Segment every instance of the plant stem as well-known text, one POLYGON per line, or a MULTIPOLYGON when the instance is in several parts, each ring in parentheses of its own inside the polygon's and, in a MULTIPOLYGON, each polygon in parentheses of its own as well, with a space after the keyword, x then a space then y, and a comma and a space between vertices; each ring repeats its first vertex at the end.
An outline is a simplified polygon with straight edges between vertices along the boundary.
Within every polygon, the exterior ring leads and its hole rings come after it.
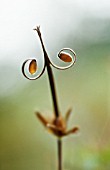
POLYGON ((54 113, 57 119, 58 116, 59 117, 60 114, 59 113, 58 105, 57 100, 55 86, 53 74, 50 64, 49 58, 44 46, 44 45, 41 34, 40 30, 40 26, 39 28, 38 26, 36 30, 39 36, 41 43, 44 54, 45 59, 45 63, 47 67, 48 76, 51 90, 52 97, 53 101, 54 113))
MULTIPOLYGON (((39 36, 43 50, 44 54, 45 60, 46 63, 45 63, 47 67, 47 71, 50 85, 51 91, 53 102, 54 112, 56 119, 60 116, 58 105, 56 94, 55 85, 54 78, 51 66, 50 67, 50 63, 49 58, 44 46, 40 30, 40 27, 36 27, 38 28, 34 30, 38 31, 37 32, 39 36)), ((58 170, 62 170, 62 140, 60 139, 57 140, 58 154, 58 170)))
POLYGON ((54 80, 52 70, 49 63, 48 65, 47 63, 47 69, 49 80, 50 85, 51 89, 51 92, 53 100, 54 111, 56 118, 59 117, 59 112, 57 100, 56 93, 54 80))
POLYGON ((57 142, 58 146, 58 170, 62 170, 62 140, 60 139, 59 138, 57 142))
MULTIPOLYGON (((49 66, 51 65, 46 65, 48 66, 47 69, 49 79, 51 90, 53 101, 54 109, 56 117, 57 119, 59 116, 58 103, 57 104, 56 94, 54 80, 51 67, 49 66)), ((62 170, 62 140, 60 139, 57 140, 58 154, 58 170, 62 170)))

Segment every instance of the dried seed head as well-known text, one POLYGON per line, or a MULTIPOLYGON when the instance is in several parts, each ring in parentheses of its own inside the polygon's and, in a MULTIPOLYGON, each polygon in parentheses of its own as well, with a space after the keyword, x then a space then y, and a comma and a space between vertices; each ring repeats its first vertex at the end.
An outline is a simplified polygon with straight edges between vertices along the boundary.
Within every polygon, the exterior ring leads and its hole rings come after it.
POLYGON ((70 134, 74 134, 80 129, 77 127, 76 126, 69 130, 67 130, 67 120, 60 115, 59 117, 50 119, 49 120, 47 119, 38 112, 36 112, 36 115, 37 117, 44 126, 48 131, 49 132, 54 135, 58 137, 59 138, 66 136, 68 136, 70 134))
POLYGON ((69 54, 65 52, 61 52, 61 54, 60 52, 58 56, 62 61, 67 62, 72 62, 72 56, 69 54))
POLYGON ((34 59, 30 62, 29 67, 29 71, 32 75, 33 74, 36 72, 37 68, 37 63, 35 59, 34 59))

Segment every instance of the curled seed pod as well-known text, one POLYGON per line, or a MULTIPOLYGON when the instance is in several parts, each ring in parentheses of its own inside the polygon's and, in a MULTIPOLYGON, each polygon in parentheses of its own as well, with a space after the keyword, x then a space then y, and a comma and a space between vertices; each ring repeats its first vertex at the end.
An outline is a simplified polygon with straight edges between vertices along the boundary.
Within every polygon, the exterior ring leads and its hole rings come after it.
POLYGON ((34 59, 30 62, 29 67, 29 71, 32 75, 33 74, 36 72, 37 68, 37 63, 35 59, 34 59))
POLYGON ((36 59, 32 58, 34 59, 29 59, 25 60, 22 66, 22 72, 25 77, 26 78, 30 80, 35 80, 39 78, 43 73, 45 70, 45 60, 42 64, 41 66, 39 60, 37 62, 36 59), (37 66, 40 65, 40 67, 37 66))
POLYGON ((60 50, 58 54, 58 59, 59 59, 62 61, 64 62, 59 62, 59 60, 58 61, 56 65, 55 62, 50 61, 51 65, 56 68, 62 70, 63 70, 67 69, 71 67, 75 64, 76 60, 76 55, 74 51, 72 49, 68 48, 64 48, 60 50))
POLYGON ((67 62, 72 62, 72 56, 69 54, 65 52, 61 52, 61 54, 60 52, 58 56, 62 61, 67 62))

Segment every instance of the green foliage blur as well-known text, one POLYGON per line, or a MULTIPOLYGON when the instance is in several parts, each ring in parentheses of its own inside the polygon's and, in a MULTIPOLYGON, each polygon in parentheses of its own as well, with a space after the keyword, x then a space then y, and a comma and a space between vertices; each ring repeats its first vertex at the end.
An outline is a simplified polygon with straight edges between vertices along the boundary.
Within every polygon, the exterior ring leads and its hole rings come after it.
MULTIPOLYGON (((110 90, 110 33, 108 21, 103 20, 94 19, 85 21, 80 29, 79 27, 76 37, 72 37, 72 29, 68 34, 64 36, 64 39, 57 44, 51 53, 55 57, 56 51, 62 43, 62 47, 70 47, 77 53, 77 63, 71 68, 64 71, 60 71, 53 68, 59 106, 61 114, 65 114, 68 108, 72 107, 73 111, 70 120, 69 126, 79 125, 80 130, 78 134, 63 139, 63 156, 64 170, 110 170, 110 90), (107 25, 103 31, 103 35, 98 34, 98 28, 103 25, 107 25), (92 27, 94 23, 97 28, 96 34, 92 35, 93 31, 92 27), (86 32, 89 36, 85 38, 82 32, 86 32)), ((23 60, 21 60, 17 66, 8 64, 5 61, 0 68, 0 74, 1 78, 0 83, 0 153, 0 170, 57 170, 57 149, 55 137, 48 133, 42 126, 35 116, 35 111, 39 111, 46 117, 53 115, 53 109, 50 90, 46 71, 40 79, 33 81, 26 80, 21 73, 21 67, 23 60)), ((43 32, 45 32, 45 28, 43 28, 43 32)), ((46 40, 48 43, 48 35, 46 40)))

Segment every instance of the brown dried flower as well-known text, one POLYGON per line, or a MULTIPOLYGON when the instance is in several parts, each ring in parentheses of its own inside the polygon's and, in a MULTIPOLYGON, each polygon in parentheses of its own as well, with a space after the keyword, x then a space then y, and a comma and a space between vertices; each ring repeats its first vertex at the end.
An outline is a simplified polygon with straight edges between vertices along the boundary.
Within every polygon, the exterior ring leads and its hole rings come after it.
POLYGON ((48 120, 38 112, 36 112, 36 115, 37 117, 40 121, 45 127, 46 129, 54 135, 58 137, 59 138, 66 136, 70 134, 74 134, 75 133, 80 129, 76 126, 74 127, 69 130, 67 130, 67 125, 69 117, 70 117, 71 109, 69 109, 66 114, 64 118, 60 115, 59 117, 48 120))

